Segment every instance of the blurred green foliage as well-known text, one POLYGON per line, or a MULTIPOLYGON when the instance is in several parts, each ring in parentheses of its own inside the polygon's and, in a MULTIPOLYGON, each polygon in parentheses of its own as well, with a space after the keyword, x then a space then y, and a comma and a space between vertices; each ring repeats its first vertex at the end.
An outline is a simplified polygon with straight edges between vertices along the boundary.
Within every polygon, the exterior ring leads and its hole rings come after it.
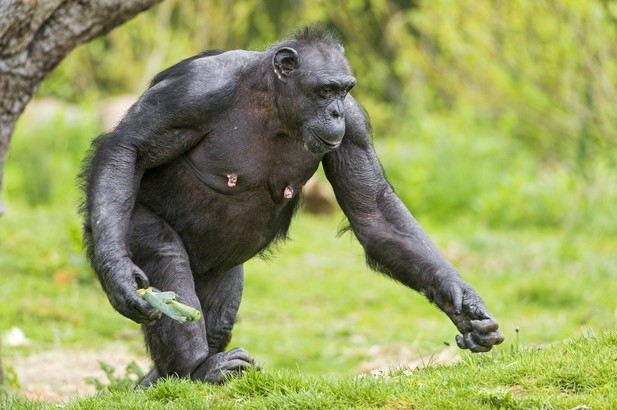
MULTIPOLYGON (((356 0, 347 2, 258 0, 228 1, 167 0, 112 33, 78 49, 44 82, 40 94, 75 102, 96 101, 121 93, 140 94, 154 74, 179 60, 206 49, 263 48, 302 24, 324 24, 339 33, 359 82, 353 93, 366 107, 373 123, 377 147, 387 159, 386 169, 406 204, 420 216, 442 220, 466 214, 494 227, 547 226, 615 232, 617 185, 617 40, 617 2, 606 0, 579 1, 575 0, 517 1, 495 0, 428 1, 356 0)), ((33 197, 48 198, 50 186, 25 173, 36 173, 48 163, 45 149, 35 168, 23 170, 33 197)), ((40 147, 46 143, 38 136, 40 147)))
POLYGON ((430 112, 465 115, 500 132, 498 137, 522 142, 544 161, 564 162, 581 173, 600 156, 615 166, 617 141, 617 3, 611 0, 544 0, 479 0, 439 1, 364 0, 344 1, 303 0, 232 1, 168 0, 108 35, 78 49, 54 72, 42 87, 41 93, 78 101, 85 94, 107 95, 131 91, 138 94, 157 71, 181 59, 210 48, 247 48, 262 49, 297 26, 316 23, 334 28, 340 35, 359 80, 355 93, 370 111, 377 132, 389 134, 398 134, 403 126, 430 112))

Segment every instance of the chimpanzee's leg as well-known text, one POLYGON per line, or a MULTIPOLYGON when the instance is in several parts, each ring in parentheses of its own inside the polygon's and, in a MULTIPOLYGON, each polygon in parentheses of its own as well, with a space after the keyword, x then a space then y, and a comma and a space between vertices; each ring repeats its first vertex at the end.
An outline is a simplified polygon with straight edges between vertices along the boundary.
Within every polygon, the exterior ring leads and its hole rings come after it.
MULTIPOLYGON (((149 278, 150 285, 162 291, 175 291, 180 302, 201 310, 199 300, 195 292, 193 276, 190 267, 187 253, 179 236, 165 221, 144 207, 138 205, 132 215, 130 239, 129 243, 132 259, 136 265, 140 267, 149 278)), ((205 324, 203 318, 198 322, 181 324, 163 315, 160 319, 151 324, 142 325, 147 347, 154 363, 154 368, 140 384, 149 385, 160 376, 175 374, 181 377, 186 376, 205 361, 208 355, 208 350, 205 324)))
MULTIPOLYGON (((191 378, 212 383, 222 383, 226 375, 240 371, 248 367, 258 365, 246 350, 237 348, 224 352, 231 338, 231 333, 242 296, 243 282, 243 266, 240 265, 215 277, 204 277, 196 279, 196 291, 202 306, 203 318, 207 329, 208 357, 200 366, 191 373, 191 378)), ((155 366, 143 379, 139 386, 148 386, 159 378, 159 374, 155 366)))
POLYGON ((232 329, 236 319, 237 312, 239 308, 242 296, 244 281, 244 272, 243 265, 239 265, 220 275, 214 277, 196 278, 195 284, 196 288, 196 292, 201 304, 204 315, 206 327, 208 330, 207 338, 209 349, 209 355, 224 351, 231 340, 232 329))
POLYGON ((243 272, 242 265, 216 277, 208 278, 201 278, 196 282, 200 293, 198 298, 195 288, 196 283, 191 271, 188 256, 181 240, 175 231, 163 220, 144 207, 137 206, 132 217, 130 244, 132 259, 147 275, 151 286, 163 291, 175 291, 181 302, 198 309, 202 312, 202 317, 198 322, 181 324, 165 316, 153 323, 142 325, 148 349, 154 362, 154 368, 140 381, 140 386, 148 386, 162 376, 176 374, 181 377, 189 376, 193 379, 213 383, 219 383, 223 381, 226 374, 235 372, 254 364, 252 357, 243 349, 234 349, 229 352, 222 352, 231 338, 231 330, 241 300, 243 281, 243 272), (207 336, 206 328, 212 326, 212 337, 207 336), (204 310, 201 305, 200 298, 204 303, 204 310), (213 346, 211 351, 209 344, 213 346))
POLYGON ((241 300, 244 281, 243 265, 239 265, 215 277, 204 277, 196 278, 195 287, 203 310, 206 327, 208 329, 207 338, 209 349, 209 356, 204 366, 197 369, 191 374, 191 378, 216 383, 224 382, 225 375, 240 371, 245 368, 258 365, 246 350, 237 348, 224 352, 231 339, 232 330, 241 300))

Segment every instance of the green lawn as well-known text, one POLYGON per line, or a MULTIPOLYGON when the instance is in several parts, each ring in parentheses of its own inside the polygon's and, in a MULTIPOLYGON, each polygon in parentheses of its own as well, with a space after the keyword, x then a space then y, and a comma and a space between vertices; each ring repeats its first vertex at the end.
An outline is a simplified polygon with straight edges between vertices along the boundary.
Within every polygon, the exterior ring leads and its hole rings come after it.
MULTIPOLYGON (((369 375, 341 377, 317 377, 295 370, 265 370, 260 372, 252 371, 221 386, 215 386, 175 379, 168 379, 151 388, 135 392, 125 389, 102 393, 94 397, 73 401, 61 406, 66 409, 193 409, 203 408, 224 409, 317 409, 372 408, 398 409, 417 408, 446 409, 574 409, 611 409, 617 407, 617 332, 604 332, 597 335, 579 338, 544 348, 513 348, 478 356, 466 355, 464 361, 451 366, 430 367, 419 370, 400 369, 390 372, 375 372, 369 375)), ((16 398, 6 402, 6 408, 29 408, 36 409, 57 408, 55 404, 29 402, 23 399, 16 398)))

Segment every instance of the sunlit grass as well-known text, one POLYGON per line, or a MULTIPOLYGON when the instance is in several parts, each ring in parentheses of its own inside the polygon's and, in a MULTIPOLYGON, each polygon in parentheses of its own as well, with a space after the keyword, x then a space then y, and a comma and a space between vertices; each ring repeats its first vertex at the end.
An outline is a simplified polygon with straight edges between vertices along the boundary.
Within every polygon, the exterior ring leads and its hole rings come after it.
MULTIPOLYGON (((617 400, 617 377, 614 352, 617 336, 614 332, 604 332, 599 334, 581 337, 541 349, 512 347, 511 349, 479 356, 466 355, 463 361, 450 366, 429 367, 414 371, 404 368, 389 372, 380 370, 367 375, 343 377, 317 377, 293 370, 278 370, 248 371, 241 377, 232 379, 222 386, 215 386, 173 378, 161 381, 152 388, 136 391, 120 390, 62 404, 65 409, 106 409, 111 408, 134 409, 175 409, 198 408, 229 409, 235 408, 258 409, 403 408, 468 409, 595 408, 613 408, 617 400)), ((16 398, 5 403, 8 408, 30 408, 37 409, 54 408, 54 404, 36 403, 16 398)))

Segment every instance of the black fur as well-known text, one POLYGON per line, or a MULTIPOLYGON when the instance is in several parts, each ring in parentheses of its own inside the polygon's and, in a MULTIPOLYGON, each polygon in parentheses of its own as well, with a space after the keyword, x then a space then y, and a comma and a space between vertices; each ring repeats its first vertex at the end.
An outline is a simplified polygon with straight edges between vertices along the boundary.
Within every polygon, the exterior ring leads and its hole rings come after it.
POLYGON ((307 28, 299 30, 292 39, 277 43, 264 52, 212 50, 185 60, 155 76, 150 86, 115 129, 96 139, 84 164, 82 177, 85 200, 81 210, 84 218, 84 241, 89 259, 112 305, 123 315, 142 324, 146 343, 155 365, 142 382, 145 386, 170 373, 214 383, 222 382, 225 375, 256 364, 243 348, 225 352, 243 291, 243 263, 256 255, 264 255, 270 245, 285 239, 303 187, 321 163, 353 231, 365 248, 369 265, 425 295, 450 317, 464 337, 456 339, 461 347, 484 352, 504 339, 479 296, 444 258, 391 189, 371 145, 368 115, 348 92, 356 83, 342 49, 331 34, 321 29, 307 28), (181 301, 202 310, 202 321, 181 325, 160 315, 140 298, 135 289, 150 286, 178 293, 181 301))
POLYGON ((225 50, 215 49, 217 50, 208 50, 201 53, 195 56, 185 59, 161 72, 154 76, 150 83, 149 88, 150 88, 168 78, 172 78, 177 77, 183 73, 188 65, 194 60, 207 57, 214 56, 221 54, 225 52, 225 50))

